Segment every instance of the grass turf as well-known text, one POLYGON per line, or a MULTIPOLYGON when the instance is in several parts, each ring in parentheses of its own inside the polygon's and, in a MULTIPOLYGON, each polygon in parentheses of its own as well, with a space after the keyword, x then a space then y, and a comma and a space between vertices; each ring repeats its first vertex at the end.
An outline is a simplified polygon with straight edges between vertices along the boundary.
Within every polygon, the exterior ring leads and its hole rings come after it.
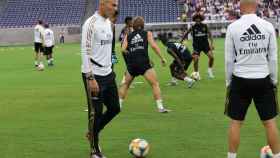
MULTIPOLYGON (((87 113, 83 111, 86 107, 86 100, 81 78, 80 67, 80 48, 79 44, 58 45, 55 49, 55 66, 51 68, 46 67, 45 71, 40 72, 35 70, 33 63, 33 51, 32 46, 6 47, 0 47, 1 62, 0 67, 0 99, 0 150, 1 158, 84 158, 89 156, 88 144, 84 136, 87 128, 87 113)), ((182 81, 176 88, 165 85, 170 80, 169 67, 161 67, 159 60, 151 50, 150 57, 154 62, 161 88, 164 102, 174 112, 167 114, 161 114, 157 113, 150 86, 140 77, 136 79, 135 88, 130 89, 127 100, 125 100, 123 109, 119 116, 109 124, 101 134, 101 143, 103 151, 108 158, 131 158, 128 152, 128 144, 131 139, 140 137, 149 141, 151 145, 151 151, 148 158, 166 158, 170 157, 179 158, 225 158, 227 150, 227 130, 229 119, 223 115, 225 94, 224 69, 224 39, 215 39, 215 64, 214 71, 216 78, 212 80, 207 78, 207 59, 205 55, 201 55, 200 72, 202 79, 191 90, 182 81)), ((259 149, 266 144, 264 130, 253 105, 249 111, 244 125, 241 132, 241 141, 239 153, 239 158, 259 158, 259 149)), ((115 68, 119 84, 125 69, 121 57, 118 53, 119 61, 115 68)), ((162 51, 170 64, 172 61, 161 44, 162 51)), ((188 72, 192 73, 192 65, 188 72)), ((121 49, 117 44, 117 50, 121 49)))

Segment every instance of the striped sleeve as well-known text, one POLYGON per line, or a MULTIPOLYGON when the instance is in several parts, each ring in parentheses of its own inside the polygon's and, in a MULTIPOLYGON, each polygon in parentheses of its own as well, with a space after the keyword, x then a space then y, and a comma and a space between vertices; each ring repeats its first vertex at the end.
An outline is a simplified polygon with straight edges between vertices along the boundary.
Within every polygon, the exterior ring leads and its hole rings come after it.
POLYGON ((232 76, 233 74, 234 63, 235 57, 234 55, 235 51, 233 38, 231 34, 230 28, 229 26, 226 34, 225 45, 225 67, 226 83, 227 88, 230 85, 232 76))
POLYGON ((93 73, 91 67, 90 58, 91 52, 92 54, 93 41, 92 41, 94 33, 94 25, 95 19, 96 18, 92 17, 85 22, 82 28, 82 34, 81 47, 82 65, 84 73, 93 73))
POLYGON ((278 67, 277 52, 278 54, 276 34, 275 33, 274 28, 271 24, 271 35, 269 40, 268 63, 270 73, 270 77, 274 85, 277 85, 278 79, 278 67))
POLYGON ((42 43, 44 43, 45 29, 41 26, 39 30, 40 34, 40 37, 42 41, 42 43))
POLYGON ((52 30, 52 35, 53 47, 55 45, 55 41, 54 32, 52 30))

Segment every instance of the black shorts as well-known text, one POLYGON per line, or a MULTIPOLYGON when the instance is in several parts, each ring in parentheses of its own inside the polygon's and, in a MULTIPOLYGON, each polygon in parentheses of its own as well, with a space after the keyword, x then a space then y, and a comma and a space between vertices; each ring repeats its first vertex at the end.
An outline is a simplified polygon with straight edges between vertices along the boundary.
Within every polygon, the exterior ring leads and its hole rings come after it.
POLYGON ((49 55, 53 53, 53 46, 49 47, 45 47, 44 50, 44 55, 49 55))
POLYGON ((269 75, 265 78, 261 79, 246 79, 234 76, 233 75, 231 84, 228 89, 227 93, 227 97, 225 105, 225 114, 234 120, 238 120, 243 121, 245 118, 247 111, 252 100, 254 101, 256 109, 257 109, 260 119, 263 121, 269 120, 277 116, 279 111, 278 107, 277 96, 277 88, 272 85, 269 75))
POLYGON ((41 52, 42 54, 44 52, 43 49, 42 43, 39 43, 35 42, 34 45, 35 52, 37 53, 41 52))
POLYGON ((127 59, 128 61, 127 56, 127 55, 123 53, 122 54, 122 55, 126 64, 127 64, 127 59))
POLYGON ((152 68, 151 64, 149 63, 145 63, 147 64, 129 64, 127 65, 127 69, 130 75, 134 77, 136 77, 140 75, 144 75, 146 71, 152 68))
POLYGON ((202 43, 195 45, 193 45, 193 55, 200 55, 201 52, 203 52, 207 55, 210 50, 210 47, 208 41, 207 43, 205 42, 206 43, 202 43))

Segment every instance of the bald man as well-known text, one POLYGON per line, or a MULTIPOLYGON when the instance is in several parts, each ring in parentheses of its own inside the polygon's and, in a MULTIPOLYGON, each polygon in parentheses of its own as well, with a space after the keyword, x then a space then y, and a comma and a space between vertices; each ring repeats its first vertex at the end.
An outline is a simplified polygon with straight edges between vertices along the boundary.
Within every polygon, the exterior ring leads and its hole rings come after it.
POLYGON ((99 133, 120 111, 118 92, 115 80, 115 74, 112 69, 112 62, 111 58, 112 54, 112 46, 113 34, 111 24, 109 17, 111 17, 116 13, 118 4, 118 0, 100 0, 99 5, 98 11, 94 15, 87 19, 82 29, 81 53, 82 55, 82 76, 87 95, 88 103, 88 116, 89 121, 88 134, 87 134, 91 149, 90 158, 106 158, 101 152, 99 145, 99 133), (103 114, 103 108, 104 104, 106 106, 106 110, 103 114))
POLYGON ((256 0, 241 0, 240 5, 240 9, 243 16, 238 20, 228 26, 226 37, 225 48, 226 81, 226 85, 228 90, 227 94, 225 114, 231 118, 228 135, 228 141, 229 145, 228 152, 228 158, 236 158, 240 140, 240 129, 245 119, 246 113, 252 100, 254 101, 257 110, 260 118, 265 128, 267 142, 271 148, 274 154, 274 158, 280 158, 280 147, 278 130, 275 117, 278 115, 277 88, 278 79, 277 81, 277 43, 274 28, 272 24, 256 16, 256 10, 257 4, 256 0))

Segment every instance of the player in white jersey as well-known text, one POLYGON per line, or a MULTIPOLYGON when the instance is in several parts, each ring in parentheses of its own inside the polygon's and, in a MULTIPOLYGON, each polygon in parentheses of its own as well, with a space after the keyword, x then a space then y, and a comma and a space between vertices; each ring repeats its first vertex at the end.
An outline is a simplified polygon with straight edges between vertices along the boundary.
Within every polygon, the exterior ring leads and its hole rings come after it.
POLYGON ((228 158, 236 158, 240 140, 240 128, 245 119, 246 113, 251 102, 253 100, 256 108, 265 128, 267 138, 267 142, 271 148, 274 154, 274 158, 280 158, 280 145, 277 126, 275 117, 278 115, 277 86, 277 45, 275 31, 272 24, 256 16, 257 0, 241 0, 240 5, 240 9, 243 15, 240 19, 229 25, 226 36, 225 49, 226 81, 226 85, 228 90, 227 95, 225 112, 231 119, 228 136, 229 147, 228 150, 228 158))
POLYGON ((90 158, 104 158, 104 157, 100 150, 99 145, 99 134, 102 129, 120 112, 120 107, 118 98, 118 93, 117 86, 115 80, 115 75, 112 69, 112 63, 111 59, 112 53, 112 44, 113 36, 111 24, 109 17, 113 16, 117 10, 118 2, 117 0, 99 0, 99 9, 94 15, 87 19, 83 26, 82 31, 81 51, 82 59, 82 75, 85 87, 87 93, 88 105, 88 117, 89 121, 88 136, 90 142, 91 150, 90 158), (103 113, 103 105, 105 105, 107 110, 103 113))
POLYGON ((43 22, 42 20, 38 20, 37 24, 34 29, 34 42, 35 58, 35 67, 36 67, 40 64, 44 64, 42 63, 43 49, 43 44, 42 46, 43 40, 44 29, 43 26, 43 22))
POLYGON ((44 51, 44 55, 46 55, 47 61, 48 62, 48 66, 52 66, 54 65, 53 62, 54 58, 53 60, 53 48, 55 44, 54 34, 52 30, 50 29, 48 24, 46 24, 44 25, 45 29, 43 37, 44 44, 43 45, 45 50, 44 51))

